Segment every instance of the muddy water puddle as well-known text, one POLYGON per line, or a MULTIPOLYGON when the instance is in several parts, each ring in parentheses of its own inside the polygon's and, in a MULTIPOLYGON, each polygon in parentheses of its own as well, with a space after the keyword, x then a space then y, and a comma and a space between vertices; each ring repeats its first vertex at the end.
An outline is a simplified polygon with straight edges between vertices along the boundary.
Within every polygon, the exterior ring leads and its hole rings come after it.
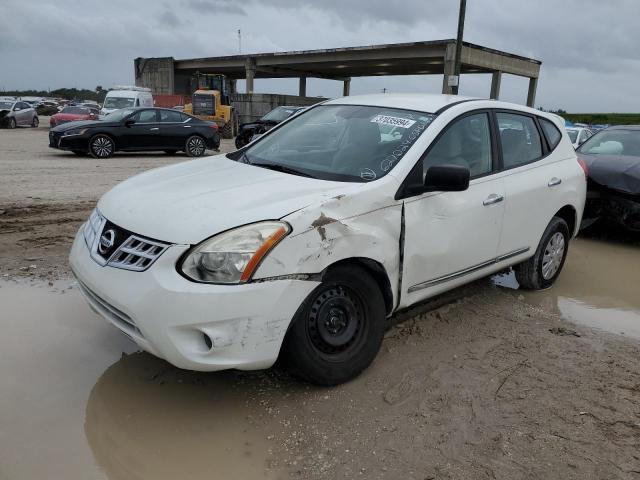
POLYGON ((132 342, 90 311, 71 282, 56 282, 53 286, 0 282, 1 332, 0 339, 0 479, 64 478, 119 479, 281 478, 272 458, 268 424, 261 420, 263 410, 260 406, 260 377, 247 378, 238 373, 204 374, 182 371, 138 350, 132 342))
MULTIPOLYGON (((556 283, 552 288, 538 292, 521 291, 526 301, 557 312, 568 321, 640 339, 640 246, 613 241, 578 238, 571 241, 569 253, 562 271, 556 283)), ((514 273, 492 277, 493 283, 508 288, 517 289, 518 285, 514 273)))

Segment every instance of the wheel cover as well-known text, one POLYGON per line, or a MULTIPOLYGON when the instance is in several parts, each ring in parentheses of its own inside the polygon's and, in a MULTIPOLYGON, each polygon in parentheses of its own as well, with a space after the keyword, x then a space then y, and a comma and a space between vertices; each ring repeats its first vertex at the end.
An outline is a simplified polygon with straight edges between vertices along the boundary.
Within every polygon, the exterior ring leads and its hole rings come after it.
POLYGON ((550 239, 545 248, 542 263, 542 275, 545 280, 552 279, 558 271, 564 257, 565 249, 565 239, 563 234, 557 231, 550 239))
POLYGON ((113 151, 113 145, 110 139, 104 136, 100 136, 93 140, 92 145, 92 149, 96 156, 103 158, 110 156, 113 151))
POLYGON ((189 153, 194 156, 201 156, 205 150, 205 146, 203 140, 199 137, 193 137, 188 140, 188 145, 189 153))
POLYGON ((364 312, 363 303, 357 294, 347 287, 343 286, 331 286, 319 292, 311 306, 307 324, 309 336, 314 347, 324 354, 340 354, 356 345, 362 336, 364 324, 364 312))

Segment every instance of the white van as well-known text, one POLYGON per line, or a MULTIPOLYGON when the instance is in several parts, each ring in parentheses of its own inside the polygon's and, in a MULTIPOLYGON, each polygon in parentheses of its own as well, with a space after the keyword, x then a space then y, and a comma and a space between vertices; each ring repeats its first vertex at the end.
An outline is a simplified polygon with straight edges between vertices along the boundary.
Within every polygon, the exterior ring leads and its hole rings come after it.
POLYGON ((154 103, 150 88, 131 86, 116 86, 108 92, 106 96, 100 114, 106 115, 118 109, 134 107, 153 107, 154 103))

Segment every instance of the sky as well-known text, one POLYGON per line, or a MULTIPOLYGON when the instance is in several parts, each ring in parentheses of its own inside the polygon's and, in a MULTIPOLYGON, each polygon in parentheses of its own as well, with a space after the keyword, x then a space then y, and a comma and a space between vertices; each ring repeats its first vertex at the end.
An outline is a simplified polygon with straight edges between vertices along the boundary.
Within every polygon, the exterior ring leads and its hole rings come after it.
MULTIPOLYGON (((133 58, 172 56, 177 59, 238 54, 239 49, 237 30, 242 29, 242 54, 341 47, 455 38, 459 1, 453 0, 205 0, 0 0, 0 89, 53 89, 62 87, 93 88, 134 83, 133 58)), ((464 40, 543 61, 535 106, 574 112, 640 112, 640 29, 636 27, 640 12, 640 0, 468 0, 464 40)), ((442 76, 355 77, 351 83, 351 94, 378 93, 384 88, 389 92, 441 92, 442 76)), ((503 75, 500 99, 525 104, 528 82, 525 78, 503 75)), ((491 75, 465 75, 461 77, 460 95, 488 97, 491 75)), ((257 79, 254 86, 255 92, 297 94, 297 79, 257 79)), ((342 83, 330 80, 308 79, 307 95, 334 97, 342 95, 342 83)))

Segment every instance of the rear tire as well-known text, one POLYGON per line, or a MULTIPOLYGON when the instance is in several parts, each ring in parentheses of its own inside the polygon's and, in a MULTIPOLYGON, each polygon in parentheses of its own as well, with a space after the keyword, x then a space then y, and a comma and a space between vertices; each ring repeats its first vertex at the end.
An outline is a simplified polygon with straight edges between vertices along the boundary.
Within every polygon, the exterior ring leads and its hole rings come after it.
POLYGON ((385 305, 382 294, 376 282, 366 271, 356 265, 332 267, 324 277, 322 282, 304 301, 293 318, 292 325, 285 338, 283 346, 283 358, 292 371, 310 382, 325 386, 336 385, 354 378, 370 365, 380 348, 385 328, 385 305))
POLYGON ((185 151, 189 157, 199 157, 203 156, 206 152, 206 146, 203 138, 198 135, 191 135, 185 143, 185 151))
POLYGON ((32 120, 31 127, 34 128, 38 128, 39 124, 39 118, 36 116, 34 116, 32 120))
POLYGON ((220 131, 221 133, 222 138, 226 139, 230 139, 233 138, 233 132, 232 121, 227 121, 220 131))
POLYGON ((563 267, 568 251, 570 236, 568 225, 564 220, 554 216, 543 234, 534 256, 514 267, 516 278, 521 287, 534 290, 548 288, 556 281, 563 267))
POLYGON ((102 134, 98 134, 91 138, 89 145, 89 151, 92 157, 99 159, 103 159, 110 158, 113 154, 115 149, 115 145, 112 139, 107 135, 102 134))

